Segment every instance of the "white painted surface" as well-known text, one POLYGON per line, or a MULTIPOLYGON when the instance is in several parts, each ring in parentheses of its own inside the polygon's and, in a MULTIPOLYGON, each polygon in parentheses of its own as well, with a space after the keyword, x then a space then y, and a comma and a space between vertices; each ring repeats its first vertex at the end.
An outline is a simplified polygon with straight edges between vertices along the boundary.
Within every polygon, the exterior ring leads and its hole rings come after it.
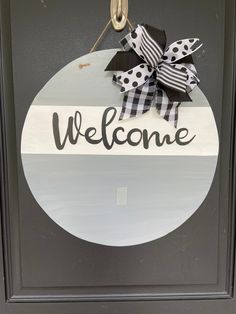
MULTIPOLYGON (((32 106, 29 110, 23 132, 21 152, 25 154, 65 154, 108 155, 158 155, 181 156, 214 156, 218 154, 218 144, 217 131, 212 112, 210 107, 184 107, 179 109, 179 117, 178 128, 187 128, 190 132, 182 141, 189 141, 194 135, 195 137, 191 143, 182 147, 176 143, 169 145, 165 144, 159 148, 155 144, 155 136, 150 142, 150 146, 147 150, 143 147, 142 142, 137 146, 132 147, 127 143, 120 145, 114 144, 111 150, 107 150, 104 146, 102 142, 95 145, 88 143, 83 136, 80 136, 76 144, 72 144, 68 142, 63 150, 58 150, 53 137, 52 120, 53 113, 57 112, 59 116, 59 121, 61 137, 64 140, 68 123, 69 116, 73 116, 77 110, 82 114, 82 124, 81 131, 83 134, 88 127, 94 127, 98 130, 93 139, 101 139, 101 124, 103 112, 108 107, 84 106, 32 106)), ((117 114, 115 120, 107 127, 107 134, 109 142, 111 142, 114 129, 121 126, 126 130, 118 133, 121 140, 125 139, 129 131, 134 128, 147 129, 149 134, 155 131, 159 131, 161 140, 168 133, 171 139, 175 138, 176 129, 158 115, 155 108, 151 108, 150 112, 136 118, 132 118, 124 121, 118 121, 120 107, 117 107, 117 114)), ((133 135, 133 140, 138 141, 140 137, 139 133, 133 135)), ((187 134, 184 131, 182 135, 187 134)))

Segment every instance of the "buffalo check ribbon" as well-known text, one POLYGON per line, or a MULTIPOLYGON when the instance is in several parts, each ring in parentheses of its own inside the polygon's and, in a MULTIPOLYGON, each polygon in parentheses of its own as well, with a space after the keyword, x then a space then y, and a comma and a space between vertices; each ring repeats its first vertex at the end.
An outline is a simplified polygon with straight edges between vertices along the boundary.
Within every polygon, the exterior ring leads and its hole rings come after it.
POLYGON ((121 91, 124 95, 121 113, 119 119, 121 120, 140 115, 150 110, 152 103, 154 103, 159 114, 167 121, 177 128, 178 114, 178 108, 181 102, 191 101, 189 94, 200 82, 192 58, 192 54, 202 46, 198 38, 191 38, 179 40, 173 43, 166 48, 166 36, 165 31, 146 25, 139 25, 119 42, 124 50, 117 52, 108 65, 105 70, 117 72, 113 76, 113 82, 121 87, 121 91))

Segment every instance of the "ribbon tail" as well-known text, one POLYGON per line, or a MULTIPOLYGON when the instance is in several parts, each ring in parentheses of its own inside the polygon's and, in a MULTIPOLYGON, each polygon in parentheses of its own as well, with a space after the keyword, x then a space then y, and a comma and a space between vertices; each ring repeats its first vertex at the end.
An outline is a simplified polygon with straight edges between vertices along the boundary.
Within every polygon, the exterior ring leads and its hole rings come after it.
POLYGON ((177 128, 178 118, 178 108, 181 103, 179 102, 171 102, 168 97, 165 91, 162 89, 158 87, 157 86, 157 90, 155 102, 156 108, 161 117, 163 118, 170 123, 173 127, 177 128))
POLYGON ((122 108, 119 120, 124 120, 132 117, 136 117, 145 113, 149 111, 154 98, 154 97, 156 90, 156 83, 155 79, 151 77, 142 85, 125 93, 124 94, 122 108))
POLYGON ((185 68, 186 66, 187 78, 187 92, 190 93, 200 82, 200 78, 199 80, 198 75, 195 67, 194 64, 184 64, 185 68))

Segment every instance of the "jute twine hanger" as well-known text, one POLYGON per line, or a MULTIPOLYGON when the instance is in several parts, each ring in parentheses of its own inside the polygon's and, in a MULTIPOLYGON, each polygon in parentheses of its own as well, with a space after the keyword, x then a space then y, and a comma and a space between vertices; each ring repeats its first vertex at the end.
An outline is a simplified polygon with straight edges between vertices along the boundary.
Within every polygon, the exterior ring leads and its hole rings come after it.
POLYGON ((123 30, 126 26, 128 22, 130 31, 133 30, 133 26, 128 17, 128 0, 111 0, 110 9, 110 14, 111 18, 110 19, 102 31, 94 44, 90 50, 90 53, 95 51, 98 45, 107 31, 110 25, 112 24, 114 29, 119 32, 123 30))
MULTIPOLYGON (((113 28, 118 32, 122 31, 126 26, 128 23, 129 31, 132 31, 134 28, 128 17, 128 0, 111 0, 111 4, 110 9, 111 13, 111 17, 105 26, 90 50, 89 53, 96 51, 97 47, 103 38, 112 23, 113 28)), ((79 68, 81 69, 85 67, 91 65, 87 63, 88 64, 79 64, 79 68)))
MULTIPOLYGON (((91 53, 95 51, 98 45, 101 41, 103 37, 107 31, 112 22, 112 19, 110 19, 100 34, 96 41, 92 47, 89 52, 91 53)), ((127 18, 127 22, 129 27, 129 29, 131 32, 134 28, 132 24, 129 19, 130 18, 127 18)))

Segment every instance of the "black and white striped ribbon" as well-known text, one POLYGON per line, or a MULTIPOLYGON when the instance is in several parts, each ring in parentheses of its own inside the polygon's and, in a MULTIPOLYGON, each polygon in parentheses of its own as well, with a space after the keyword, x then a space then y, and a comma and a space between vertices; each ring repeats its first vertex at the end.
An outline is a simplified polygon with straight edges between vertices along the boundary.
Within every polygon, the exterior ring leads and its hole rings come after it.
POLYGON ((157 81, 161 82, 164 85, 168 87, 179 91, 185 93, 186 91, 187 83, 186 85, 187 77, 187 73, 173 67, 173 66, 164 62, 158 67, 157 72, 157 81))
POLYGON ((161 48, 152 38, 148 33, 143 25, 142 27, 141 25, 142 33, 141 38, 141 42, 140 49, 143 54, 144 58, 147 62, 152 68, 156 68, 161 60, 163 54, 163 50, 161 48))

